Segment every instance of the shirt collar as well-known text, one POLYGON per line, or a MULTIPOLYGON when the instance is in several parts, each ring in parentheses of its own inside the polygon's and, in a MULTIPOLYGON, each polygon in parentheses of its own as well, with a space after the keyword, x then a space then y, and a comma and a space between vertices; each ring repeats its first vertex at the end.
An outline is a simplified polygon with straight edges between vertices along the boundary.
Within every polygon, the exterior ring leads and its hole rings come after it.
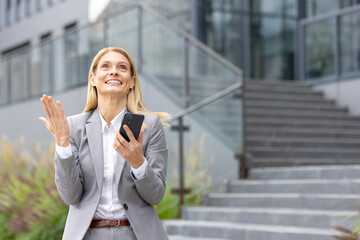
MULTIPOLYGON (((111 122, 110 126, 112 126, 116 129, 120 129, 121 123, 123 119, 124 114, 127 112, 127 108, 125 107, 111 122)), ((100 112, 101 111, 97 111, 99 112, 100 119, 102 124, 102 132, 103 134, 106 126, 107 128, 107 124, 106 122, 102 116, 100 112)))

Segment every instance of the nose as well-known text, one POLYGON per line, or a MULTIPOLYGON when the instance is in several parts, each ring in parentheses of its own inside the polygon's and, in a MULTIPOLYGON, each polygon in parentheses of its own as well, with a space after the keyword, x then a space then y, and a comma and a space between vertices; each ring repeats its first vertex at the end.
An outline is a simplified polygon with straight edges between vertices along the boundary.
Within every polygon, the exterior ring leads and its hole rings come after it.
POLYGON ((111 68, 110 74, 111 76, 116 75, 118 75, 118 69, 116 67, 112 67, 114 68, 111 68))

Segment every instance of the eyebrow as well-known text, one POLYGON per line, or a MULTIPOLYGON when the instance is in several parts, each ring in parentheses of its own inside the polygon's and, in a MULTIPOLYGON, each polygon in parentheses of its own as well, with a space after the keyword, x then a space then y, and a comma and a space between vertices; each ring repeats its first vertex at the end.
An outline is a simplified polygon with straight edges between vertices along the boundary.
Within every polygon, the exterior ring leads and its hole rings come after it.
MULTIPOLYGON (((126 62, 122 61, 120 61, 115 64, 125 64, 129 66, 130 66, 130 64, 126 62)), ((113 63, 111 61, 103 60, 105 61, 101 61, 100 64, 105 63, 113 63)))

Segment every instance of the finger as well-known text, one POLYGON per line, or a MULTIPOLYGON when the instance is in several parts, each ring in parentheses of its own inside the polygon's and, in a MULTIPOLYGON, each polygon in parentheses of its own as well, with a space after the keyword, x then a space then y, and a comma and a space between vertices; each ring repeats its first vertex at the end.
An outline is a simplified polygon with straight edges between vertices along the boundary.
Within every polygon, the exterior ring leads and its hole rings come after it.
POLYGON ((45 98, 46 95, 44 93, 44 95, 40 100, 42 104, 44 110, 48 118, 50 117, 50 113, 48 108, 47 101, 45 98))
POLYGON ((125 132, 126 130, 127 135, 129 138, 130 142, 136 141, 136 140, 132 132, 129 127, 125 124, 124 127, 125 132))
POLYGON ((138 141, 140 143, 142 143, 143 139, 143 131, 141 128, 137 142, 138 141))
POLYGON ((48 118, 51 119, 55 116, 54 115, 51 105, 51 101, 50 97, 45 95, 44 98, 45 107, 46 107, 48 114, 48 118))
POLYGON ((58 105, 59 112, 61 115, 62 116, 66 118, 66 116, 64 110, 60 101, 57 101, 57 107, 58 105))
POLYGON ((121 154, 124 154, 122 153, 126 152, 126 148, 124 146, 121 142, 123 140, 124 141, 126 142, 126 140, 117 132, 116 136, 114 140, 113 146, 115 150, 121 154), (119 138, 122 138, 122 140, 121 139, 119 138))
POLYGON ((58 117, 59 113, 58 109, 52 97, 50 95, 49 100, 51 113, 52 113, 54 117, 58 117))
POLYGON ((128 149, 129 147, 129 143, 117 130, 116 132, 116 136, 119 143, 120 144, 125 148, 128 149))
POLYGON ((39 117, 39 121, 40 119, 48 130, 49 128, 49 124, 48 120, 43 117, 39 117))

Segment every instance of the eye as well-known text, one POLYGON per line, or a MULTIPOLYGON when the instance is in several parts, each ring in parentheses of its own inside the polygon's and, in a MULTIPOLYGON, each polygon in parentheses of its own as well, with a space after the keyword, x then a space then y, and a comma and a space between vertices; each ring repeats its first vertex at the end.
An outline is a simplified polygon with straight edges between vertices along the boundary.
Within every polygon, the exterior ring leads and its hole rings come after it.
POLYGON ((127 70, 127 67, 124 65, 120 65, 119 68, 121 70, 127 70))
POLYGON ((102 65, 101 66, 101 67, 106 69, 110 67, 109 66, 108 64, 104 64, 102 65))

